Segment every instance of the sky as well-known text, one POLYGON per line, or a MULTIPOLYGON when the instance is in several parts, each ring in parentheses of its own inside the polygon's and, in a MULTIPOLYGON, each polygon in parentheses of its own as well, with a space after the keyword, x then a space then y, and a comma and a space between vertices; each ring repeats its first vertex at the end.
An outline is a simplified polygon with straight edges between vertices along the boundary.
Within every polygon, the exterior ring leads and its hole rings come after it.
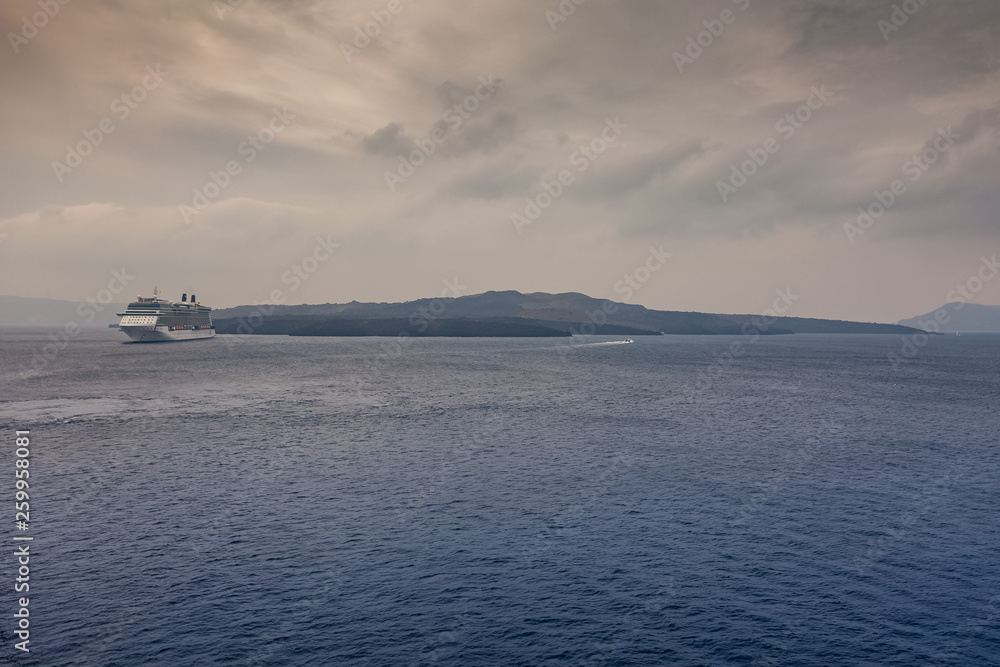
POLYGON ((166 297, 195 292, 206 305, 389 301, 500 290, 575 292, 668 310, 755 314, 772 305, 777 290, 795 297, 786 315, 889 322, 934 310, 961 284, 977 303, 1000 304, 1000 279, 983 265, 1000 251, 1000 4, 993 0, 503 0, 374 0, 348 3, 317 0, 166 0, 161 2, 6 0, 0 7, 4 44, 0 45, 0 184, 0 294, 81 301, 111 287, 123 302, 158 285, 166 297))

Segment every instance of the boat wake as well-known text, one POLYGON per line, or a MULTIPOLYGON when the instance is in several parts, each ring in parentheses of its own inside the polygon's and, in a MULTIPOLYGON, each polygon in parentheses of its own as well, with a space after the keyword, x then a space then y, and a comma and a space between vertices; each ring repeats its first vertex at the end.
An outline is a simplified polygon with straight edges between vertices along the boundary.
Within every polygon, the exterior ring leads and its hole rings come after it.
POLYGON ((630 344, 635 342, 630 338, 618 341, 608 341, 588 343, 584 343, 577 345, 573 345, 573 347, 597 346, 618 345, 630 344))

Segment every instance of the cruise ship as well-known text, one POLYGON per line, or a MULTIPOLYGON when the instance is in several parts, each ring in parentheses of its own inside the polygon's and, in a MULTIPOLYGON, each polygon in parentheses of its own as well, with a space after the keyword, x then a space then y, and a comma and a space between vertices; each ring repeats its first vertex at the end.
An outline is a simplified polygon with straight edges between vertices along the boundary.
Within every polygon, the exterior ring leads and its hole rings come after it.
POLYGON ((134 342, 164 342, 202 339, 214 337, 216 332, 211 320, 211 309, 198 303, 194 294, 188 299, 187 294, 183 294, 180 302, 173 302, 160 298, 158 289, 154 289, 152 297, 137 297, 136 301, 130 303, 124 313, 117 313, 122 318, 118 328, 134 342))

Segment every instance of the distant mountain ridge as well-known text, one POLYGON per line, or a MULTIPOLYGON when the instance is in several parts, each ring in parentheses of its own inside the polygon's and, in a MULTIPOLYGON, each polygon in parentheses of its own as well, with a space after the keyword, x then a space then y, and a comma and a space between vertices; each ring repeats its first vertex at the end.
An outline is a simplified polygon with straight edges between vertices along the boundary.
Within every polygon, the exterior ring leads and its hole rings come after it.
POLYGON ((321 321, 328 321, 328 331, 345 330, 347 320, 356 323, 373 320, 399 320, 415 324, 426 323, 424 329, 430 329, 430 322, 450 319, 479 320, 509 318, 574 333, 619 333, 606 327, 627 327, 641 332, 696 335, 713 335, 817 333, 916 333, 917 329, 893 324, 864 323, 806 318, 777 317, 766 321, 759 316, 652 310, 643 306, 598 299, 574 292, 555 294, 539 292, 523 294, 516 291, 491 291, 480 294, 436 299, 428 298, 396 303, 364 303, 257 306, 243 306, 215 310, 212 317, 234 331, 244 321, 244 332, 263 333, 276 327, 287 330, 292 320, 310 319, 316 322, 311 331, 322 331, 321 321), (254 327, 248 317, 258 321, 254 327))
POLYGON ((944 333, 1000 333, 1000 306, 989 306, 971 303, 951 302, 932 312, 912 318, 901 320, 899 324, 933 332, 936 329, 944 333))

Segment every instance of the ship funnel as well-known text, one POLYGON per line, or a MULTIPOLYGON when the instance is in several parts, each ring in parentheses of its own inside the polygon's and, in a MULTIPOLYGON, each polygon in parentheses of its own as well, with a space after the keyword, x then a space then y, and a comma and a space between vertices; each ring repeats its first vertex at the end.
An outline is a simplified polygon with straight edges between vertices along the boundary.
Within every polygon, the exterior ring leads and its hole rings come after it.
MULTIPOLYGON (((187 294, 185 293, 183 294, 182 295, 182 302, 186 302, 187 300, 187 294)), ((193 294, 192 296, 192 302, 193 300, 193 294)))
POLYGON ((194 294, 192 294, 191 297, 191 303, 195 303, 196 302, 196 298, 194 294))

